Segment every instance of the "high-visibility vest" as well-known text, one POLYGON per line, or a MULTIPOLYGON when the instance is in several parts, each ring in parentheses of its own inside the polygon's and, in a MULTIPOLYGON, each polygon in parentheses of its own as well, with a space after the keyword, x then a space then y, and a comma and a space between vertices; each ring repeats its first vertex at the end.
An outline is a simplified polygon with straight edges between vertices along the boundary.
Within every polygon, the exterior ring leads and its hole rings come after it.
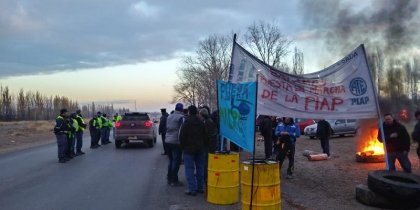
POLYGON ((100 128, 102 128, 103 124, 102 117, 97 117, 96 119, 97 123, 97 127, 100 128))
MULTIPOLYGON (((79 125, 79 130, 78 128, 77 132, 82 132, 86 129, 84 128, 79 125)), ((83 124, 85 124, 84 120, 81 116, 77 115, 77 118, 80 119, 83 124)))
POLYGON ((122 116, 119 115, 115 117, 115 122, 118 122, 122 120, 122 116))

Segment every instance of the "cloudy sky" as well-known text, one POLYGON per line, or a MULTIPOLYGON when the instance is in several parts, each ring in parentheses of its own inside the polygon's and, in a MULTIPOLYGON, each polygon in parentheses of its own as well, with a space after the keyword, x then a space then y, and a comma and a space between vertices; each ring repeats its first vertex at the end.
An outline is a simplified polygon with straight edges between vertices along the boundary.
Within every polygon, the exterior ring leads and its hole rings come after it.
MULTIPOLYGON (((214 34, 225 35, 233 32, 244 34, 247 27, 257 20, 275 22, 286 36, 292 40, 294 45, 303 51, 305 58, 305 72, 313 72, 329 65, 362 43, 375 39, 387 46, 389 36, 396 36, 386 29, 392 27, 392 21, 403 26, 401 30, 413 33, 420 28, 416 2, 402 5, 383 0, 370 1, 366 3, 349 1, 322 0, 316 1, 290 1, 264 0, 224 1, 220 0, 204 1, 170 0, 137 1, 129 0, 0 0, 0 83, 17 93, 21 87, 25 90, 37 90, 46 95, 64 95, 84 103, 95 101, 103 103, 111 102, 132 108, 135 100, 139 111, 154 111, 162 107, 173 107, 169 103, 173 95, 173 86, 177 80, 176 71, 180 64, 180 59, 196 50, 198 42, 214 34), (399 17, 387 22, 380 15, 399 17)), ((413 46, 418 40, 416 34, 401 41, 401 45, 413 46)), ((410 52, 418 52, 417 48, 411 47, 410 52)))

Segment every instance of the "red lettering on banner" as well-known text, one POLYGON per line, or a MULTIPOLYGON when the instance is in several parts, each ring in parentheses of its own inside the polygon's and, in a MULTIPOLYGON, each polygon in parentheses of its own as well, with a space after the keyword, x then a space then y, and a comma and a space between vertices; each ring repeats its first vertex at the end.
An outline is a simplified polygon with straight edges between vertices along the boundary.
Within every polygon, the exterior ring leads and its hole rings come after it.
POLYGON ((269 99, 275 101, 277 100, 278 92, 279 91, 272 91, 264 89, 262 94, 261 97, 265 99, 269 99))
POLYGON ((285 100, 287 102, 298 103, 298 99, 297 95, 293 95, 290 99, 289 95, 286 95, 285 100))
POLYGON ((332 103, 331 111, 334 111, 337 104, 338 105, 343 104, 343 99, 336 97, 334 97, 332 103))
POLYGON ((295 91, 298 92, 304 92, 304 87, 302 86, 296 85, 295 87, 295 91))
POLYGON ((309 110, 309 106, 312 105, 314 106, 313 110, 316 111, 321 111, 325 109, 329 111, 335 111, 337 106, 343 104, 343 99, 338 97, 334 97, 330 102, 327 98, 322 97, 322 100, 318 99, 320 98, 316 96, 306 96, 305 99, 305 107, 304 105, 305 111, 308 111, 309 110))
POLYGON ((329 109, 330 111, 330 109, 327 98, 324 98, 321 103, 320 110, 323 110, 324 106, 326 106, 328 111, 329 109))

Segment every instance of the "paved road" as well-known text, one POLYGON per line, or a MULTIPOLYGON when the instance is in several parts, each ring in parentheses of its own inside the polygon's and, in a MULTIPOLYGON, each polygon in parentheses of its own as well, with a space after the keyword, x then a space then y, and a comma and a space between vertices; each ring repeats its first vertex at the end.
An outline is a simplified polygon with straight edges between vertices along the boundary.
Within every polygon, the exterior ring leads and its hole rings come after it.
MULTIPOLYGON (((56 144, 50 144, 12 153, 0 155, 0 209, 129 209, 172 209, 238 209, 238 205, 228 206, 217 206, 207 203, 204 196, 193 197, 184 195, 184 187, 171 187, 167 185, 165 179, 167 163, 167 157, 160 155, 162 148, 159 138, 154 148, 149 148, 139 145, 131 146, 117 150, 112 143, 93 150, 86 148, 89 144, 88 138, 84 141, 86 154, 63 164, 57 163, 56 152, 56 144)), ((180 168, 180 179, 185 180, 183 171, 184 167, 180 168)))

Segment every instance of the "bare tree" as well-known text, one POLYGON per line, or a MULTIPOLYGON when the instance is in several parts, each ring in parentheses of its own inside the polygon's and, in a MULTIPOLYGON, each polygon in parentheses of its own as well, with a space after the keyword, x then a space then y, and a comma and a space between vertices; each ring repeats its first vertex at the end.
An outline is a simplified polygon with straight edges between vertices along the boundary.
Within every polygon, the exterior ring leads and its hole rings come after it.
POLYGON ((259 21, 258 23, 254 23, 248 27, 247 33, 245 35, 245 40, 251 50, 255 55, 259 56, 261 60, 270 65, 276 68, 280 68, 283 62, 282 60, 289 52, 288 48, 291 46, 292 41, 282 34, 280 28, 276 24, 263 21, 259 21))
POLYGON ((208 105, 211 109, 215 109, 217 106, 217 80, 227 79, 229 66, 231 48, 230 47, 231 40, 226 36, 213 35, 199 42, 199 46, 194 56, 189 56, 183 59, 181 68, 179 69, 178 74, 179 82, 174 87, 176 94, 171 102, 182 101, 189 104, 200 105, 208 105))
POLYGON ((292 73, 296 75, 300 75, 304 73, 304 58, 302 50, 301 52, 296 46, 294 49, 293 64, 293 68, 292 73))

